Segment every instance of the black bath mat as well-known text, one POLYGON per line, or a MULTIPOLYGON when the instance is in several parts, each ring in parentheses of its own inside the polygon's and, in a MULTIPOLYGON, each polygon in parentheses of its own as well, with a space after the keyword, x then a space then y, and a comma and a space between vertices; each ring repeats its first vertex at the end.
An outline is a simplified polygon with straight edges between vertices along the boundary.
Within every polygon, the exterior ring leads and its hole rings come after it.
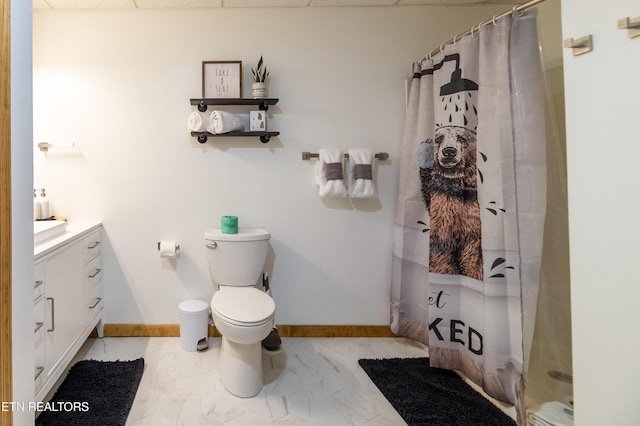
POLYGON ((450 426, 515 426, 516 422, 467 384, 453 371, 429 367, 429 358, 393 358, 391 359, 359 359, 359 364, 391 404, 409 425, 450 426))
POLYGON ((67 376, 36 421, 36 426, 124 426, 135 397, 144 370, 144 360, 142 358, 132 361, 100 361, 88 360, 80 361, 71 367, 67 376))

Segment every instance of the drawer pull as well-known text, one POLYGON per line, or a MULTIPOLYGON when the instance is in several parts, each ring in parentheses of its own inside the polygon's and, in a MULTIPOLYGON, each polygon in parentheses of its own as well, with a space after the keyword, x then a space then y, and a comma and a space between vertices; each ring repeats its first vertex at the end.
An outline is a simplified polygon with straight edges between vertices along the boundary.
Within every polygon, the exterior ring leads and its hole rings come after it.
POLYGON ((97 268, 94 273, 89 275, 88 277, 91 278, 93 278, 98 275, 101 271, 101 269, 99 268, 97 268))
POLYGON ((90 249, 94 249, 99 246, 100 242, 101 241, 97 241, 93 243, 86 248, 90 249))
POLYGON ((36 322, 34 329, 34 333, 35 333, 41 328, 45 325, 44 324, 43 322, 36 322))
POLYGON ((100 303, 101 299, 102 298, 97 298, 96 302, 91 306, 90 305, 89 309, 93 309, 100 303))
POLYGON ((42 373, 44 371, 44 367, 42 366, 38 366, 36 369, 36 374, 35 372, 34 380, 38 379, 38 378, 42 373))
POLYGON ((54 303, 54 298, 50 297, 47 297, 46 300, 50 300, 51 302, 51 329, 47 329, 47 332, 51 332, 55 331, 55 318, 54 307, 55 301, 54 303))
POLYGON ((42 280, 36 280, 34 285, 34 289, 39 287, 44 284, 44 281, 42 280))

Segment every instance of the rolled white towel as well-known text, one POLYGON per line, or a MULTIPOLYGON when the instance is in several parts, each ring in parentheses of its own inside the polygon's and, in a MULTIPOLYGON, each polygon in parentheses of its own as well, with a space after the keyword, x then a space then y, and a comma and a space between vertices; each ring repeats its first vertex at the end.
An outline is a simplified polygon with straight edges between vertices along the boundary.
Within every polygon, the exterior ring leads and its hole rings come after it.
POLYGON ((227 133, 233 131, 240 131, 244 130, 244 120, 238 115, 223 111, 215 110, 210 114, 207 131, 213 134, 227 133))
POLYGON ((375 197, 376 191, 372 179, 372 165, 375 154, 371 150, 365 149, 351 149, 348 151, 349 157, 349 196, 352 198, 370 198, 375 197))
POLYGON ((192 132, 205 132, 209 123, 210 113, 203 112, 197 111, 192 111, 188 117, 188 130, 192 132))
POLYGON ((321 197, 330 196, 347 197, 347 191, 343 181, 343 154, 341 150, 337 149, 319 149, 319 159, 316 165, 316 183, 319 188, 319 194, 321 197))

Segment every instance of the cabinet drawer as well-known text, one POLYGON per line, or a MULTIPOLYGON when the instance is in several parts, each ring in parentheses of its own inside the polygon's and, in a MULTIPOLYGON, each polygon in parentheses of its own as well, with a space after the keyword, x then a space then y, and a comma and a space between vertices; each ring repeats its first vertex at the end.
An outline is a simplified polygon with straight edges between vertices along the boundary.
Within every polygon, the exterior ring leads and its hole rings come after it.
POLYGON ((101 233, 99 228, 93 232, 83 239, 84 249, 84 260, 85 262, 89 260, 101 252, 101 233))
POLYGON ((33 295, 35 301, 44 294, 45 290, 45 263, 46 262, 42 261, 34 265, 34 284, 33 295))
POLYGON ((45 344, 46 332, 44 324, 45 308, 44 310, 45 299, 41 299, 36 303, 34 305, 34 332, 33 336, 34 340, 34 382, 35 392, 37 393, 43 385, 46 377, 45 368, 45 344))
POLYGON ((36 350, 34 354, 34 391, 36 395, 40 391, 46 380, 47 374, 45 371, 45 356, 44 345, 40 350, 36 350))
POLYGON ((85 314, 85 322, 89 322, 95 318, 103 309, 103 302, 101 292, 97 290, 89 297, 86 303, 85 314))
POLYGON ((45 299, 41 299, 33 305, 33 310, 34 334, 44 330, 45 306, 45 299))
POLYGON ((88 322, 95 317, 102 309, 102 280, 101 257, 97 257, 85 265, 84 289, 85 311, 85 318, 88 322))

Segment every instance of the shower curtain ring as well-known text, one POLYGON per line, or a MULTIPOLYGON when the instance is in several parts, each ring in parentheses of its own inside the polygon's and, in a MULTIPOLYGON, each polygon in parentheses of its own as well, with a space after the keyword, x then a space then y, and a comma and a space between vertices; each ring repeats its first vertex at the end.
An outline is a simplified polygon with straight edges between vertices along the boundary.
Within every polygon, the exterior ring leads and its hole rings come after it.
POLYGON ((475 37, 474 36, 474 26, 472 26, 470 32, 471 38, 475 37))
POLYGON ((443 53, 444 44, 446 43, 444 43, 440 45, 440 52, 443 53))
POLYGON ((516 13, 518 17, 519 15, 520 17, 524 15, 524 11, 522 10, 518 10, 518 5, 514 6, 512 10, 512 13, 515 17, 516 13))
POLYGON ((494 15, 492 19, 492 21, 493 25, 497 25, 496 21, 497 15, 494 15))
POLYGON ((457 38, 459 35, 459 34, 455 36, 454 35, 453 42, 454 47, 457 47, 457 38))

